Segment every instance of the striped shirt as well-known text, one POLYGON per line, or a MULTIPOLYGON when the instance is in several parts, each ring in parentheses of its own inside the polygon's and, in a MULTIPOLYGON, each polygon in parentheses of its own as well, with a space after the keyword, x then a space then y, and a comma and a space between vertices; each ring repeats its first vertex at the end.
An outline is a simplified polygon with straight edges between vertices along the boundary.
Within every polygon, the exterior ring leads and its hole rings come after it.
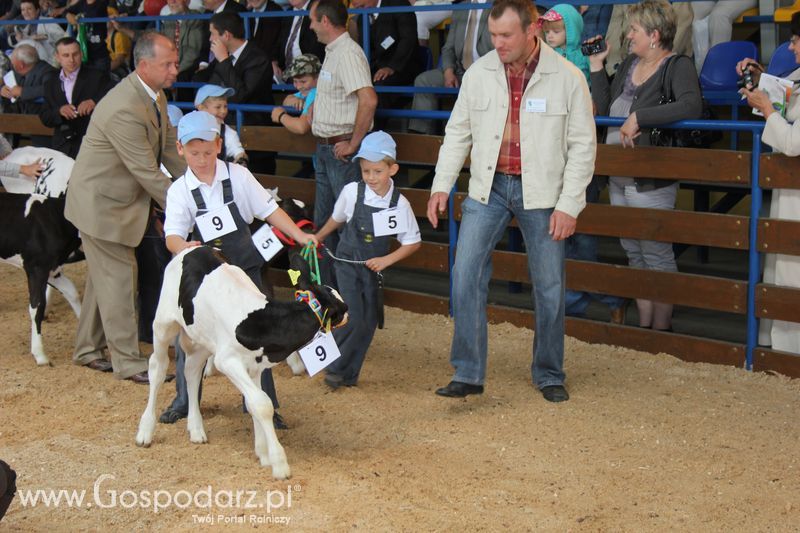
POLYGON ((358 103, 356 91, 365 87, 372 87, 370 70, 364 53, 360 46, 345 32, 335 40, 326 46, 326 55, 318 78, 316 98, 314 104, 312 130, 314 136, 327 138, 352 133, 354 127, 358 103))
POLYGON ((520 113, 522 97, 526 87, 539 62, 539 47, 537 44, 523 72, 513 73, 507 64, 505 68, 509 89, 509 111, 506 121, 496 169, 496 172, 517 175, 522 175, 521 153, 520 144, 521 140, 520 131, 520 113))

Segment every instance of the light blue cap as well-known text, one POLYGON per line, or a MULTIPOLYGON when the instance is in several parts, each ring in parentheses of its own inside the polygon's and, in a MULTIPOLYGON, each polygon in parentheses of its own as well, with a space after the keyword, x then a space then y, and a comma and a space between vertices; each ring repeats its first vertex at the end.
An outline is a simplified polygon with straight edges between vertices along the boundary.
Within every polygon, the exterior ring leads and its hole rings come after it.
POLYGON ((170 124, 174 127, 177 127, 180 120, 184 114, 177 106, 171 104, 167 106, 167 112, 170 124))
POLYGON ((383 131, 376 131, 364 137, 362 141, 358 152, 353 158, 362 158, 374 162, 382 161, 386 156, 396 160, 396 144, 392 137, 387 133, 383 131))
POLYGON ((197 91, 194 102, 195 107, 203 103, 208 97, 225 97, 227 98, 235 94, 235 90, 231 88, 227 88, 211 84, 206 84, 197 91))
POLYGON ((220 135, 220 127, 216 118, 208 112, 202 111, 193 111, 183 116, 180 120, 177 133, 178 139, 181 144, 185 144, 194 139, 201 139, 207 141, 213 141, 220 135))

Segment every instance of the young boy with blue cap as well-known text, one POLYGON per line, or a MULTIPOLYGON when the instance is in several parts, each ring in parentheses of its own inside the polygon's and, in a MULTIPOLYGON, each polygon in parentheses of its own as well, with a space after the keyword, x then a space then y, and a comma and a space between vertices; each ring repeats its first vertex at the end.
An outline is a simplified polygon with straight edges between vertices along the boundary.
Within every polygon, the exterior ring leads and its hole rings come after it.
POLYGON ((356 385, 366 354, 377 327, 382 325, 382 304, 378 277, 382 271, 419 250, 421 238, 417 222, 410 204, 394 185, 392 178, 399 170, 396 158, 396 144, 390 135, 380 130, 366 136, 354 158, 359 160, 363 180, 346 185, 335 203, 332 216, 317 234, 320 243, 333 232, 343 227, 335 254, 338 259, 334 265, 339 292, 348 306, 349 320, 347 325, 332 332, 342 356, 326 368, 325 383, 333 389, 356 385), (390 238, 394 234, 401 246, 389 254, 390 238))
MULTIPOLYGON (((265 261, 253 242, 249 227, 255 217, 264 220, 300 243, 319 243, 315 237, 302 231, 278 205, 272 196, 245 167, 220 161, 217 157, 221 148, 220 127, 215 117, 204 111, 194 111, 184 116, 179 122, 177 136, 177 151, 187 162, 187 172, 168 188, 164 230, 167 247, 174 255, 189 247, 207 244, 220 248, 231 264, 239 266, 262 292, 261 267, 265 261), (202 218, 212 216, 216 221, 211 227, 204 224, 202 218), (208 232, 207 239, 201 232, 208 232)), ((158 420, 163 423, 172 423, 188 415, 188 397, 184 375, 185 354, 176 345, 176 379, 177 397, 158 420)), ((267 393, 277 410, 278 404, 271 369, 265 369, 261 376, 261 388, 267 393)), ((285 429, 286 425, 276 410, 273 420, 276 429, 285 429)))
POLYGON ((225 120, 228 114, 228 108, 227 99, 235 94, 234 89, 211 84, 203 85, 197 92, 194 101, 195 109, 205 111, 216 117, 220 128, 220 136, 222 140, 221 159, 247 166, 248 160, 247 155, 242 145, 236 129, 225 124, 225 120))

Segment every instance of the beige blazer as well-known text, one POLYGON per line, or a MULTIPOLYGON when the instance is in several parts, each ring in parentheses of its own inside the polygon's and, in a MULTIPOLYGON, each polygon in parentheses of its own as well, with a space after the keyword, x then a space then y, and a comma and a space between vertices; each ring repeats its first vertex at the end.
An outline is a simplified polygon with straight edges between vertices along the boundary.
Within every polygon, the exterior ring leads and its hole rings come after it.
MULTIPOLYGON (((596 139, 592 105, 586 78, 580 70, 540 40, 540 55, 539 62, 523 94, 519 116, 521 142, 523 203, 525 209, 554 208, 576 218, 585 206, 585 191, 593 175, 596 152, 596 139)), ((468 154, 471 159, 468 193, 471 198, 483 204, 488 203, 509 110, 509 93, 506 73, 497 53, 494 49, 482 57, 467 70, 454 107, 446 127, 444 141, 440 148, 432 191, 449 193, 457 178, 468 154)))
POLYGON ((151 198, 164 207, 170 180, 160 170, 157 160, 161 141, 161 162, 175 177, 185 173, 185 163, 177 153, 175 128, 169 125, 164 94, 160 95, 162 132, 159 132, 154 104, 134 72, 124 79, 99 102, 93 113, 71 175, 67 195, 65 215, 80 231, 93 237, 133 247, 140 243, 147 225, 151 198))

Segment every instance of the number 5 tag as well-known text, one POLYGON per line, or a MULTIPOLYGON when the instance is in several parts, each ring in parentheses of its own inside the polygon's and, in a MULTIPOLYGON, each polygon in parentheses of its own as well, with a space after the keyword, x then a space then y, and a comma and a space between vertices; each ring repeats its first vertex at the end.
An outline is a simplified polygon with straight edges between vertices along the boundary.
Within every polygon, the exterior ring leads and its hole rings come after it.
POLYGON ((234 221, 228 205, 224 205, 223 207, 199 216, 196 219, 196 225, 200 232, 204 242, 208 242, 217 238, 223 236, 236 230, 236 225, 234 221))
POLYGON ((332 333, 319 331, 311 341, 311 342, 298 350, 300 356, 303 361, 310 377, 314 375, 326 367, 341 356, 340 352, 333 337, 332 333))
POLYGON ((401 210, 396 207, 386 209, 373 213, 374 236, 395 235, 407 231, 408 222, 405 210, 401 210))
POLYGON ((283 249, 283 245, 275 235, 271 227, 267 224, 265 224, 251 236, 256 247, 266 262, 274 257, 279 251, 283 249))

